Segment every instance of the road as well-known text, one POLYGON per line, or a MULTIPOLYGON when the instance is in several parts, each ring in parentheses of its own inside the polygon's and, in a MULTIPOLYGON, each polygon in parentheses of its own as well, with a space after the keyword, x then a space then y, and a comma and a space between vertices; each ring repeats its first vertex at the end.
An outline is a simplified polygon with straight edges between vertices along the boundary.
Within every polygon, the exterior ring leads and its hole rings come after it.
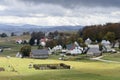
POLYGON ((95 60, 104 62, 111 63, 120 63, 120 62, 116 61, 106 60, 102 59, 103 56, 99 56, 101 57, 91 58, 89 59, 91 60, 95 60))

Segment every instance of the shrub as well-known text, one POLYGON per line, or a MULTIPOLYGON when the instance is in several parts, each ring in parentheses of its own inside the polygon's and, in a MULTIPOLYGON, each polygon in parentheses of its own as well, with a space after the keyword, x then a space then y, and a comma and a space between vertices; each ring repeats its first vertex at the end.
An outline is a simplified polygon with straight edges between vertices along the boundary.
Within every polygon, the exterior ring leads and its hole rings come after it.
POLYGON ((22 57, 29 57, 31 50, 31 46, 27 45, 25 46, 23 46, 20 51, 22 55, 22 57))

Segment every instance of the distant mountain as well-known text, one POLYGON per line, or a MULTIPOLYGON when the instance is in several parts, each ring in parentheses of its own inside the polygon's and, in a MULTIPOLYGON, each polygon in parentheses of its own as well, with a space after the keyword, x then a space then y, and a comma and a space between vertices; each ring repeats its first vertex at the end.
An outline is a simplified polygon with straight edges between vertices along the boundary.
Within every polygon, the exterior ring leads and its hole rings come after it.
POLYGON ((54 27, 56 26, 52 26, 48 28, 41 28, 42 31, 57 31, 55 30, 62 31, 73 31, 77 30, 81 28, 83 28, 83 26, 58 26, 54 27))
POLYGON ((40 26, 25 24, 27 25, 14 25, 4 24, 0 24, 0 33, 6 32, 4 33, 11 34, 9 33, 13 32, 17 34, 21 34, 23 32, 28 32, 26 31, 30 32, 37 31, 41 31, 48 32, 57 30, 60 31, 72 31, 77 30, 81 28, 83 28, 83 26, 40 26))

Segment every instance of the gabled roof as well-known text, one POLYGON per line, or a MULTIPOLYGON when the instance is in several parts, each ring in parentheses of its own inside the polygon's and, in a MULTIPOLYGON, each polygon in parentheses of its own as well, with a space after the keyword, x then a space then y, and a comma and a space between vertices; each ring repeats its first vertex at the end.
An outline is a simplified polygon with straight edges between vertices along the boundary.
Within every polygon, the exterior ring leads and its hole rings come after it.
POLYGON ((99 45, 88 45, 89 48, 88 53, 90 52, 95 53, 101 53, 101 51, 99 49, 99 45))
POLYGON ((101 51, 97 48, 91 48, 88 50, 88 54, 89 52, 96 53, 101 53, 101 51))
POLYGON ((73 44, 70 44, 66 45, 66 48, 69 50, 71 50, 75 48, 76 46, 73 44))
POLYGON ((42 50, 32 50, 31 53, 31 57, 34 58, 44 59, 48 58, 49 54, 48 56, 48 50, 44 49, 40 49, 42 50))
POLYGON ((87 44, 91 44, 92 42, 93 41, 89 38, 85 40, 86 45, 87 44))
POLYGON ((103 41, 102 39, 101 44, 106 45, 110 45, 110 41, 104 40, 103 41))

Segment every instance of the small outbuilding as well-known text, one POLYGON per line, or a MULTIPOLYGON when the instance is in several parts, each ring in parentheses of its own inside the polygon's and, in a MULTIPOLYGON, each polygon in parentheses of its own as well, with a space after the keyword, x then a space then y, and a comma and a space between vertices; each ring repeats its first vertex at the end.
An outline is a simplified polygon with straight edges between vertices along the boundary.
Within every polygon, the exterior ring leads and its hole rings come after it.
POLYGON ((39 49, 41 50, 32 50, 31 53, 31 57, 33 58, 44 59, 48 58, 49 54, 48 55, 48 50, 44 49, 39 49))

